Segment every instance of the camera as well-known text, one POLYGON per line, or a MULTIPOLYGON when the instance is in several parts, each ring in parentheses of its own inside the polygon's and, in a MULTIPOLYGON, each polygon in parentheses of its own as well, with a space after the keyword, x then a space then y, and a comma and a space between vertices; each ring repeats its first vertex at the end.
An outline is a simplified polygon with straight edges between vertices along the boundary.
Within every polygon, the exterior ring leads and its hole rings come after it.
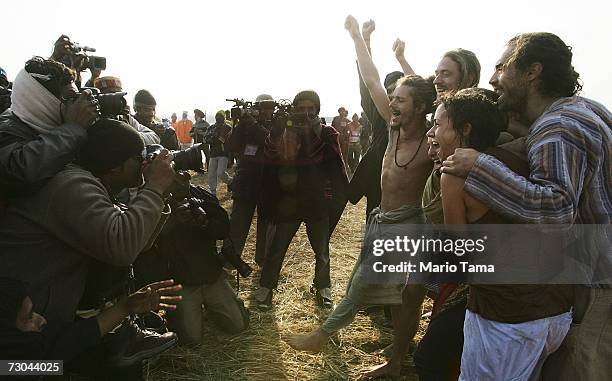
POLYGON ((123 113, 126 106, 127 106, 127 102, 124 97, 128 93, 124 92, 109 93, 101 94, 99 89, 91 87, 84 87, 80 90, 90 90, 97 101, 99 105, 100 111, 102 117, 110 117, 112 118, 123 113))
MULTIPOLYGON (((224 244, 219 254, 224 262, 227 262, 233 266, 244 279, 252 273, 253 269, 237 255, 230 240, 224 244)), ((205 211, 199 204, 203 201, 193 197, 192 197, 186 199, 186 205, 189 209, 193 218, 199 226, 205 227, 208 223, 208 219, 205 211)))
POLYGON ((259 119, 264 111, 269 111, 272 116, 271 120, 282 121, 286 127, 291 127, 295 125, 301 125, 317 123, 320 124, 320 119, 318 115, 296 111, 290 100, 284 99, 277 102, 270 100, 266 100, 259 102, 244 101, 243 99, 226 99, 226 101, 234 102, 235 105, 230 109, 231 118, 238 120, 247 116, 259 119))
POLYGON ((252 273, 253 269, 237 255, 232 243, 230 239, 229 242, 224 244, 221 250, 221 255, 228 263, 232 265, 243 278, 247 277, 252 273))
POLYGON ((86 46, 82 46, 75 42, 71 42, 69 49, 72 54, 76 57, 83 57, 84 62, 82 68, 94 70, 95 69, 106 70, 106 58, 99 56, 93 56, 87 55, 87 52, 96 52, 97 49, 86 46))
POLYGON ((249 116, 258 119, 267 111, 273 116, 285 113, 289 113, 292 109, 292 103, 288 100, 281 100, 277 102, 273 100, 266 100, 258 102, 246 101, 242 99, 233 98, 235 99, 226 99, 226 101, 235 103, 231 109, 230 114, 231 118, 237 120, 249 116))
POLYGON ((96 70, 94 69, 106 70, 106 57, 88 55, 87 53, 96 51, 96 49, 88 46, 82 46, 76 42, 72 42, 68 36, 63 35, 55 42, 56 48, 59 46, 64 46, 63 50, 64 54, 59 60, 63 63, 72 68, 83 71, 87 69, 96 70), (75 67, 75 63, 81 59, 80 69, 75 67))
MULTIPOLYGON (((202 169, 201 144, 196 144, 191 147, 184 150, 170 151, 170 153, 173 157, 174 168, 176 171, 185 170, 198 170, 202 169)), ((165 148, 159 144, 153 144, 145 146, 146 152, 145 160, 150 162, 165 148)))

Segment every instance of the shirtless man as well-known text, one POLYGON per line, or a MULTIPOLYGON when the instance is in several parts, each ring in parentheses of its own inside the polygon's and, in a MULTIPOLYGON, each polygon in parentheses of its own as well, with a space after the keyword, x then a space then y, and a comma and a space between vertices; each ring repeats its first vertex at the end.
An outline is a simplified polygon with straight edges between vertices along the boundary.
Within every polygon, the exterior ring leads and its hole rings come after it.
MULTIPOLYGON (((354 17, 348 15, 345 25, 354 42, 361 75, 374 101, 379 112, 387 122, 389 127, 389 141, 383 160, 381 180, 382 197, 380 206, 372 211, 369 217, 366 233, 366 237, 374 235, 381 230, 380 224, 415 224, 422 223, 421 199, 425 182, 432 169, 432 163, 428 156, 425 133, 427 129, 425 116, 431 112, 433 102, 436 97, 435 90, 432 83, 418 76, 411 75, 400 79, 390 99, 381 83, 378 72, 371 59, 357 22, 354 17)), ((374 284, 367 281, 367 266, 361 266, 369 250, 364 249, 355 266, 346 295, 336 308, 320 328, 306 335, 295 335, 287 338, 287 342, 295 349, 317 352, 323 349, 330 335, 347 326, 352 322, 361 306, 376 304, 392 305, 392 315, 397 318, 402 300, 402 285, 374 284)), ((393 318, 394 328, 398 328, 399 319, 393 318)))

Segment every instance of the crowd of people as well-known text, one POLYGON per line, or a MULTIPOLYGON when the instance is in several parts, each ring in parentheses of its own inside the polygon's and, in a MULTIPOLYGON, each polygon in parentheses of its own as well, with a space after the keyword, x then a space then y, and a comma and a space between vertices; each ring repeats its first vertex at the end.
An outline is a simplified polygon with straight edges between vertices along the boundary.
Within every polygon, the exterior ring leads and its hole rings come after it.
POLYGON ((336 306, 331 290, 330 240, 347 204, 367 199, 364 242, 380 236, 387 227, 398 225, 576 224, 609 225, 612 217, 611 114, 605 106, 578 95, 582 85, 572 63, 572 49, 553 33, 524 33, 511 38, 492 71, 491 90, 480 88, 481 66, 474 52, 460 48, 443 53, 432 76, 417 76, 405 58, 403 41, 393 43, 393 51, 402 70, 388 73, 382 82, 369 43, 376 24, 371 20, 361 25, 350 15, 344 25, 355 47, 362 115, 339 108, 330 125, 320 118, 321 100, 315 90, 299 91, 288 106, 263 93, 252 104, 215 114, 215 124, 209 124, 202 109, 193 109, 194 124, 186 111, 167 120, 157 117, 155 96, 143 88, 133 96, 133 114, 124 97, 121 79, 91 68, 92 78, 82 87, 83 57, 75 55, 70 38, 61 35, 50 58, 33 57, 10 83, 5 72, 0 70, 2 109, 0 131, 0 359, 64 359, 66 371, 110 379, 137 379, 142 362, 180 343, 202 344, 203 307, 218 329, 235 335, 249 328, 249 312, 228 281, 224 266, 248 277, 252 267, 241 259, 252 222, 257 215, 255 261, 262 271, 253 304, 264 311, 274 307, 273 298, 288 247, 303 222, 316 262, 311 290, 319 307, 330 310, 323 324, 308 334, 288 336, 287 343, 298 351, 322 352, 331 336, 352 323, 359 311, 376 304, 389 308, 394 335, 387 362, 365 372, 364 377, 399 377, 406 354, 419 326, 426 296, 434 301, 429 324, 412 357, 420 380, 605 380, 612 374, 612 287, 610 255, 599 262, 604 275, 583 284, 479 284, 442 281, 432 275, 406 282, 375 283, 369 278, 371 249, 364 244, 342 297, 336 306), (225 183, 233 201, 230 214, 217 199, 218 178, 225 183), (191 183, 191 176, 207 172, 208 188, 191 183), (227 171, 235 160, 233 178, 227 171), (111 108, 108 98, 122 105, 111 108))

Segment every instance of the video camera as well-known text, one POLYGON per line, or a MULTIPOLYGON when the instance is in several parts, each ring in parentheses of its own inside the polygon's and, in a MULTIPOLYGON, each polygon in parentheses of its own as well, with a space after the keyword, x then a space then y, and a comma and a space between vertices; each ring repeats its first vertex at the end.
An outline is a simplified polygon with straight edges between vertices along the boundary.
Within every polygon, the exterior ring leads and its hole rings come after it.
POLYGON ((91 56, 86 54, 89 52, 96 52, 96 49, 91 47, 86 46, 82 46, 75 42, 71 42, 69 50, 73 53, 72 54, 78 57, 83 57, 84 60, 82 68, 87 69, 87 68, 92 70, 96 69, 105 70, 106 68, 106 58, 99 56, 91 56))
MULTIPOLYGON (((196 144, 186 150, 169 151, 173 158, 174 167, 175 171, 186 170, 198 170, 202 169, 201 144, 196 144)), ((145 146, 146 152, 145 160, 150 162, 165 148, 159 144, 153 144, 145 146)))
POLYGON ((263 111, 270 111, 272 116, 270 120, 275 121, 282 120, 286 127, 290 127, 296 125, 312 124, 313 121, 320 123, 320 118, 316 115, 312 115, 308 113, 301 112, 297 112, 290 100, 282 99, 277 102, 273 100, 266 100, 259 102, 253 102, 235 98, 225 100, 236 104, 230 109, 231 118, 238 121, 242 118, 247 117, 252 117, 258 120, 263 111))
POLYGON ((106 69, 106 59, 105 57, 89 55, 86 53, 95 52, 97 49, 87 46, 83 46, 76 42, 72 42, 68 36, 62 34, 55 44, 57 50, 58 46, 63 46, 62 50, 64 54, 64 57, 68 57, 71 62, 65 62, 65 59, 61 59, 61 62, 74 69, 74 63, 81 60, 80 70, 83 71, 87 69, 93 70, 97 69, 104 70, 106 69))
POLYGON ((242 99, 233 98, 235 99, 226 99, 226 101, 235 103, 234 104, 230 111, 230 118, 236 120, 249 116, 257 119, 261 116, 263 111, 269 111, 274 116, 284 113, 285 114, 289 114, 293 106, 289 100, 281 100, 277 102, 273 100, 266 100, 258 102, 246 101, 242 99))

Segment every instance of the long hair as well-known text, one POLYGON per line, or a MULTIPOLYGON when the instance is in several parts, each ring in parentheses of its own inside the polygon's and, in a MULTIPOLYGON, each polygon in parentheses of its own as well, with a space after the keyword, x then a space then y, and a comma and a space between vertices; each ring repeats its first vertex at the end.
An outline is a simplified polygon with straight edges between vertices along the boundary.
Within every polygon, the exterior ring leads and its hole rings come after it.
POLYGON ((423 115, 427 115, 433 111, 433 105, 436 98, 436 92, 433 83, 430 79, 425 79, 417 75, 410 75, 400 78, 397 82, 396 88, 402 86, 408 86, 410 89, 410 93, 416 106, 419 105, 424 105, 423 115))
POLYGON ((538 32, 536 33, 527 33, 515 36, 507 44, 512 50, 506 65, 515 64, 519 70, 524 71, 532 64, 536 62, 540 63, 543 67, 540 84, 540 91, 543 95, 557 97, 568 97, 574 95, 583 88, 579 81, 579 73, 575 71, 572 65, 572 48, 564 43, 557 35, 550 33, 538 32))
POLYGON ((480 77, 481 66, 475 54, 471 51, 459 48, 447 52, 442 56, 449 58, 458 64, 460 71, 460 75, 461 77, 459 85, 459 89, 474 87, 478 86, 480 77))

